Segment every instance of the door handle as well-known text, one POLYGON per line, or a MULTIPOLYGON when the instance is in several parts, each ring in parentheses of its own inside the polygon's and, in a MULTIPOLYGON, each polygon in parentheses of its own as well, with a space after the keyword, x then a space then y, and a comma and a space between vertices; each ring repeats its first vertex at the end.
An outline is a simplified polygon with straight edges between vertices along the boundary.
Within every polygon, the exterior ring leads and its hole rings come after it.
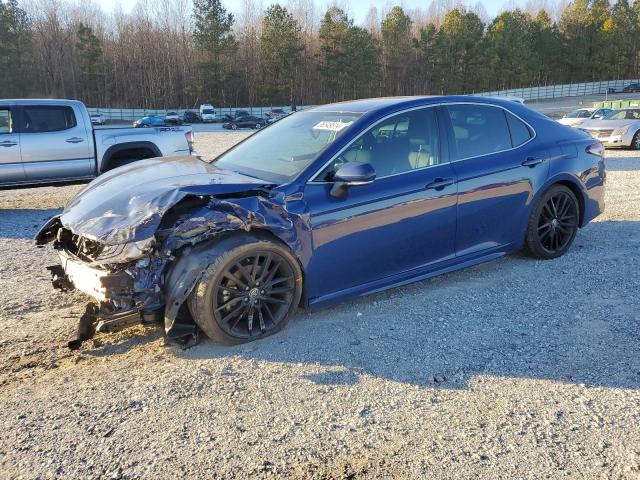
POLYGON ((84 139, 79 137, 73 137, 66 140, 67 143, 80 143, 84 141, 84 139))
POLYGON ((451 185, 455 183, 455 179, 451 178, 440 178, 440 177, 435 179, 431 182, 426 185, 425 188, 428 189, 442 190, 446 187, 451 185))
POLYGON ((7 141, 0 142, 0 146, 5 147, 9 147, 16 146, 17 144, 17 142, 12 142, 14 141, 5 140, 7 141))
POLYGON ((542 158, 529 157, 522 162, 522 166, 534 167, 539 164, 545 161, 545 160, 546 159, 542 158))

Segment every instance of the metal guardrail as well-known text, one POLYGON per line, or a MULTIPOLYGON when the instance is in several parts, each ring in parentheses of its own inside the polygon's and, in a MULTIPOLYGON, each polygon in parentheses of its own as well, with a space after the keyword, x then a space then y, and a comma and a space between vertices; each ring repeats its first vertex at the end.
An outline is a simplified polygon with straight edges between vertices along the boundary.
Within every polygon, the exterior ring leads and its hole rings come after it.
MULTIPOLYGON (((611 89, 618 91, 630 83, 640 83, 640 79, 628 79, 624 80, 618 80, 542 86, 475 93, 473 95, 500 97, 518 97, 527 100, 538 100, 601 94, 607 95, 611 89)), ((175 111, 182 116, 186 110, 198 112, 198 108, 188 109, 124 109, 91 107, 87 110, 92 114, 102 114, 113 120, 132 121, 147 116, 156 116, 163 117, 170 111, 175 111)), ((266 113, 275 108, 280 108, 287 112, 291 111, 290 107, 278 106, 271 107, 254 107, 214 108, 218 119, 239 110, 244 110, 255 116, 264 117, 266 113)), ((298 106, 298 110, 309 108, 309 106, 298 106)))
MULTIPOLYGON (((163 118, 169 112, 176 112, 181 116, 187 111, 200 113, 198 108, 188 109, 125 109, 97 107, 88 107, 89 114, 101 114, 112 120, 133 121, 148 116, 155 116, 163 118)), ((273 109, 280 108, 286 112, 291 112, 291 107, 283 107, 276 106, 272 107, 248 107, 226 108, 213 108, 219 120, 227 114, 232 114, 237 111, 242 110, 247 111, 252 115, 264 118, 266 114, 273 109)), ((296 110, 302 110, 310 107, 306 106, 298 106, 296 110)))
POLYGON ((504 97, 518 97, 527 100, 537 100, 602 94, 607 95, 612 89, 618 92, 631 83, 640 83, 640 79, 627 79, 625 80, 616 80, 595 82, 568 84, 554 85, 512 89, 497 91, 476 93, 475 95, 483 96, 504 97))

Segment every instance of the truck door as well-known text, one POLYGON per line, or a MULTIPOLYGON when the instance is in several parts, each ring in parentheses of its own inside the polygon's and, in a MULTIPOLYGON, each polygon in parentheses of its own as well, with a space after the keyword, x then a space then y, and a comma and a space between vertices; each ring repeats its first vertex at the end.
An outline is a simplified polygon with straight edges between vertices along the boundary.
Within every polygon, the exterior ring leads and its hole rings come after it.
POLYGON ((0 185, 5 185, 15 183, 20 183, 25 181, 25 175, 21 161, 20 142, 20 134, 15 131, 15 113, 10 106, 0 106, 0 185))
POLYGON ((22 161, 27 180, 36 182, 41 181, 52 180, 86 178, 92 176, 94 164, 92 146, 89 140, 92 131, 87 131, 83 118, 72 106, 66 105, 26 105, 22 107, 21 144, 22 161))

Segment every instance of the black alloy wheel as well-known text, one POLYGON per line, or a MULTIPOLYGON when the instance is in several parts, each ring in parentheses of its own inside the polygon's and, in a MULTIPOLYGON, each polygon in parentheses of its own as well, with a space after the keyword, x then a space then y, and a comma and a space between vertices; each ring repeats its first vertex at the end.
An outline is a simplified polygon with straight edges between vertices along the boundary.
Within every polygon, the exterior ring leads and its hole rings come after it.
POLYGON ((573 192, 568 188, 562 185, 555 185, 541 197, 533 211, 528 225, 525 243, 525 253, 536 258, 547 259, 557 258, 567 251, 575 238, 579 225, 579 205, 573 192))
POLYGON ((231 336, 248 338, 260 334, 264 334, 278 325, 285 317, 291 305, 296 289, 294 271, 281 256, 273 252, 256 252, 242 258, 226 269, 216 288, 216 293, 213 299, 212 306, 217 321, 221 328, 231 336))
POLYGON ((208 268, 190 298, 189 307, 195 321, 210 338, 228 344, 236 344, 250 341, 270 335, 282 329, 299 304, 302 290, 302 274, 297 261, 286 248, 274 242, 262 240, 235 245, 236 239, 230 239, 231 243, 223 241, 214 248, 222 252, 208 268))

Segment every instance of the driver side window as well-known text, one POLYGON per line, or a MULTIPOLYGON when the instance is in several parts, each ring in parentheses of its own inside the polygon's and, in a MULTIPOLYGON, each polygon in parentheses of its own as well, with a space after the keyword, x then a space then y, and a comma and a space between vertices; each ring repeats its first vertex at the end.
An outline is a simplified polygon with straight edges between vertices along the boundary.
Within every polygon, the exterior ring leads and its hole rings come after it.
POLYGON ((430 166, 440 163, 440 148, 435 108, 423 108, 423 109, 406 112, 396 115, 382 121, 361 135, 328 166, 324 170, 317 178, 321 181, 332 181, 335 173, 341 166, 348 162, 370 163, 376 171, 376 178, 380 178, 430 166))

